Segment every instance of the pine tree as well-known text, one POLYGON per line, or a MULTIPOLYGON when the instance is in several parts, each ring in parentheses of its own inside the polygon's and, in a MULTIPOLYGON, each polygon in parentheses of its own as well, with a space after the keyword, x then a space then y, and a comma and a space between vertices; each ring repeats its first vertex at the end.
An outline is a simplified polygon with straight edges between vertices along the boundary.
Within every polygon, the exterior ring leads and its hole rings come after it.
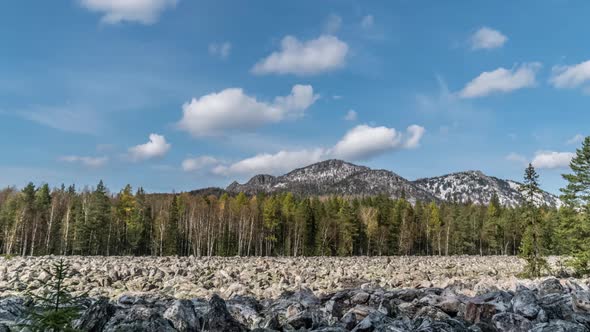
POLYGON ((110 222, 111 218, 111 203, 105 186, 101 179, 95 190, 90 195, 86 208, 84 208, 84 222, 79 227, 78 247, 81 253, 85 255, 91 255, 108 254, 111 244, 112 223, 110 222))
POLYGON ((165 230, 165 234, 161 234, 164 238, 164 255, 178 255, 178 233, 179 213, 179 209, 178 196, 174 195, 169 206, 168 213, 168 217, 165 230))
POLYGON ((578 274, 586 274, 590 273, 590 241, 588 240, 590 236, 590 137, 586 137, 581 148, 577 149, 576 154, 570 163, 572 174, 562 174, 563 178, 567 181, 566 187, 561 189, 562 194, 561 198, 565 205, 562 217, 566 218, 564 225, 568 230, 561 231, 571 236, 566 240, 571 241, 574 259, 570 262, 578 274))
POLYGON ((27 294, 33 298, 34 306, 28 310, 26 317, 23 323, 19 325, 24 331, 39 332, 74 332, 79 331, 73 327, 74 320, 79 317, 82 308, 80 304, 81 300, 81 296, 73 296, 71 290, 64 284, 69 275, 69 265, 62 258, 54 263, 52 269, 42 269, 50 276, 50 280, 46 285, 45 294, 41 295, 36 295, 32 293, 27 294))
POLYGON ((119 194, 116 209, 117 218, 119 219, 124 229, 123 240, 122 238, 123 247, 131 253, 135 253, 140 243, 143 230, 142 225, 138 211, 136 200, 132 192, 132 187, 128 184, 119 194))
POLYGON ((543 269, 548 270, 548 264, 542 255, 541 238, 541 231, 539 213, 538 209, 535 204, 535 199, 541 192, 539 185, 539 176, 531 163, 525 170, 524 182, 520 189, 524 198, 524 214, 523 216, 526 221, 526 226, 524 236, 521 245, 521 256, 526 260, 527 264, 523 273, 527 276, 534 277, 539 277, 543 269))

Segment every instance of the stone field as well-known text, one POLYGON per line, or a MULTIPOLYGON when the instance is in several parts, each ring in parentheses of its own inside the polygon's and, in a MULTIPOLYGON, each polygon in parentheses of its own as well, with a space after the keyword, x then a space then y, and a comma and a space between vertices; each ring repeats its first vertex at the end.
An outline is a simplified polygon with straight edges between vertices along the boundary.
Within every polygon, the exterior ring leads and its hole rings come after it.
MULTIPOLYGON (((266 258, 127 257, 73 257, 63 257, 71 266, 67 286, 78 294, 87 293, 82 315, 74 324, 81 330, 104 331, 289 331, 524 331, 590 331, 590 296, 588 279, 546 277, 535 280, 517 278, 524 264, 519 258, 506 256, 410 257, 361 257, 339 258, 317 257, 295 258, 270 257, 266 258)), ((44 283, 51 277, 42 270, 61 257, 0 258, 0 331, 7 331, 22 319, 27 307, 32 306, 25 293, 43 293, 44 283)), ((550 256, 549 260, 557 276, 563 273, 563 258, 550 256)))

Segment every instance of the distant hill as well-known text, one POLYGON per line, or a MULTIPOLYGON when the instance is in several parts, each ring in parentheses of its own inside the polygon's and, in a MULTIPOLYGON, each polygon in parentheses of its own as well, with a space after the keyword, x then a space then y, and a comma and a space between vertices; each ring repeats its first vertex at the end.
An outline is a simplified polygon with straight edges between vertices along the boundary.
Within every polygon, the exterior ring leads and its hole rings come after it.
MULTIPOLYGON (((305 167, 299 168, 280 176, 275 176, 264 174, 254 176, 248 182, 241 184, 235 181, 224 190, 219 188, 209 188, 193 191, 192 194, 208 194, 219 195, 223 193, 236 194, 242 191, 246 194, 292 192, 299 195, 309 196, 314 195, 370 196, 379 195, 386 195, 393 198, 399 198, 403 195, 410 201, 443 201, 464 203, 471 202, 478 204, 488 204, 495 192, 501 204, 507 206, 516 206, 522 203, 523 198, 518 189, 522 184, 511 180, 505 180, 486 175, 479 171, 470 171, 454 173, 441 176, 410 181, 388 170, 376 170, 339 160, 332 159, 316 163, 305 167)), ((537 199, 537 204, 558 207, 561 203, 557 197, 544 191, 537 199)))

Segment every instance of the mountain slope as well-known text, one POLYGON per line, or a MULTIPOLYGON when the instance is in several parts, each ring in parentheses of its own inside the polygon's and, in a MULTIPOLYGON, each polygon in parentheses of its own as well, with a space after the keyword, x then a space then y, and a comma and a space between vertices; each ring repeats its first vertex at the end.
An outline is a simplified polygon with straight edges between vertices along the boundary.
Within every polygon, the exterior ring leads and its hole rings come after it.
MULTIPOLYGON (((410 202, 421 201, 444 201, 464 203, 471 202, 478 204, 488 204, 495 192, 503 206, 517 206, 523 202, 523 198, 519 191, 520 183, 488 176, 479 171, 459 172, 441 176, 410 181, 390 171, 384 170, 374 170, 364 166, 360 166, 339 160, 326 160, 309 166, 296 169, 284 175, 279 176, 265 175, 257 175, 253 177, 245 184, 233 183, 225 189, 228 193, 236 193, 243 192, 250 195, 262 192, 266 193, 291 192, 301 195, 334 195, 357 196, 370 196, 382 194, 396 199, 404 195, 410 202)), ((535 199, 538 205, 560 206, 561 202, 554 195, 544 192, 535 199)))
MULTIPOLYGON (((470 201, 477 204, 488 204, 494 193, 498 196, 500 203, 505 206, 519 206, 523 201, 523 197, 519 191, 521 184, 517 182, 509 180, 504 180, 494 177, 486 175, 479 171, 468 171, 464 172, 458 172, 436 177, 419 179, 412 182, 417 186, 429 192, 433 195, 442 200, 464 203, 470 201)), ((544 192, 536 198, 536 205, 560 206, 560 202, 558 198, 546 192, 544 192)))
POLYGON ((327 160, 309 166, 297 169, 278 177, 267 175, 256 175, 245 184, 233 183, 225 189, 233 193, 242 192, 253 194, 260 192, 270 193, 287 191, 303 195, 329 195, 334 194, 352 196, 366 196, 382 194, 392 197, 400 197, 404 193, 409 200, 433 201, 437 199, 428 192, 416 186, 409 181, 394 173, 386 170, 373 170, 367 167, 356 165, 339 160, 327 160))

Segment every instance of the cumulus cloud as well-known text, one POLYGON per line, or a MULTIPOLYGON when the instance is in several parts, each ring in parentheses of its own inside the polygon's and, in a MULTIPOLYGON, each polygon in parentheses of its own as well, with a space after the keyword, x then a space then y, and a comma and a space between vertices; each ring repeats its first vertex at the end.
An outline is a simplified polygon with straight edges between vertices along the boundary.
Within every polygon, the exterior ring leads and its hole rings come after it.
POLYGON ((208 51, 209 49, 209 54, 213 56, 216 56, 222 59, 226 59, 229 57, 231 50, 232 46, 230 42, 226 41, 227 42, 219 43, 211 43, 209 46, 208 51))
POLYGON ((366 125, 359 125, 350 130, 346 134, 329 152, 332 157, 350 160, 366 160, 388 151, 396 149, 405 148, 411 149, 417 147, 425 131, 423 127, 415 125, 408 127, 407 134, 397 132, 394 128, 390 128, 382 126, 377 127, 373 127, 366 125))
POLYGON ((587 82, 590 78, 590 60, 578 64, 567 66, 556 66, 552 68, 552 77, 550 78, 550 82, 554 87, 559 88, 575 88, 587 82))
POLYGON ((492 29, 488 27, 482 27, 473 34, 471 38, 471 43, 472 49, 476 50, 483 49, 492 49, 502 47, 508 38, 499 31, 492 29))
POLYGON ((520 154, 514 152, 509 154, 505 157, 506 160, 517 163, 522 165, 526 165, 529 163, 528 159, 524 156, 520 154))
POLYGON ((369 29, 373 27, 374 25, 374 17, 371 15, 367 15, 363 17, 361 21, 361 27, 365 29, 369 29))
POLYGON ((459 93, 459 97, 464 98, 474 98, 481 97, 496 93, 505 93, 520 89, 534 86, 536 83, 536 73, 541 66, 540 63, 526 63, 518 67, 511 69, 499 68, 493 71, 480 73, 480 75, 468 83, 459 93))
POLYGON ((422 138, 425 132, 425 128, 417 125, 412 125, 407 128, 408 137, 409 136, 404 143, 404 147, 409 149, 413 149, 419 147, 420 141, 422 138))
POLYGON ((247 174, 268 173, 272 174, 283 173, 290 170, 322 160, 325 152, 322 148, 317 149, 293 151, 280 151, 274 154, 270 154, 266 153, 257 155, 237 162, 228 166, 219 165, 213 169, 213 173, 222 175, 239 174, 247 174))
POLYGON ((128 155, 131 160, 136 161, 140 161, 154 158, 158 158, 162 157, 170 150, 171 146, 166 140, 164 136, 156 134, 149 134, 149 140, 147 143, 134 146, 128 149, 128 155))
POLYGON ((571 145, 575 145, 579 144, 583 142, 585 138, 586 137, 581 134, 576 134, 571 138, 568 140, 567 140, 566 144, 571 145))
POLYGON ((538 151, 533 159, 532 164, 535 168, 542 169, 549 169, 564 168, 568 167, 570 162, 575 155, 574 153, 568 152, 542 151, 538 151))
POLYGON ((348 110, 344 118, 347 121, 356 121, 358 115, 356 111, 352 110, 348 110))
POLYGON ((199 156, 201 157, 191 158, 184 159, 181 166, 184 171, 189 172, 196 171, 212 165, 218 164, 219 162, 216 158, 209 156, 199 156))
POLYGON ((81 5, 91 11, 102 13, 104 14, 100 21, 109 24, 117 24, 125 21, 132 22, 138 22, 144 24, 153 24, 158 20, 161 13, 168 8, 174 8, 179 0, 79 0, 81 5))
POLYGON ((87 167, 94 168, 102 167, 108 162, 109 158, 105 156, 100 157, 78 156, 72 155, 67 156, 63 156, 58 159, 63 162, 82 164, 87 167))
POLYGON ((425 129, 416 125, 409 126, 406 134, 398 132, 394 129, 382 126, 378 127, 373 127, 366 125, 359 125, 348 131, 343 138, 330 148, 322 148, 304 149, 291 151, 283 150, 273 154, 266 153, 247 158, 230 165, 218 165, 213 169, 213 173, 223 175, 230 175, 234 174, 249 175, 261 173, 280 174, 293 169, 331 158, 338 158, 353 161, 366 160, 395 149, 409 149, 417 147, 425 129))
POLYGON ((226 131, 237 130, 250 130, 266 124, 279 122, 291 116, 300 116, 320 97, 313 92, 312 85, 295 85, 288 96, 275 98, 273 102, 258 101, 255 97, 247 96, 241 88, 229 88, 217 93, 212 93, 190 101, 183 105, 183 116, 178 124, 179 128, 188 132, 194 136, 207 136, 220 135, 226 131))
POLYGON ((347 53, 349 49, 348 45, 336 37, 331 35, 323 35, 315 39, 303 42, 292 36, 287 36, 282 39, 280 51, 273 52, 272 54, 256 63, 252 69, 252 73, 260 75, 273 73, 278 74, 313 75, 337 69, 344 66, 347 53))

